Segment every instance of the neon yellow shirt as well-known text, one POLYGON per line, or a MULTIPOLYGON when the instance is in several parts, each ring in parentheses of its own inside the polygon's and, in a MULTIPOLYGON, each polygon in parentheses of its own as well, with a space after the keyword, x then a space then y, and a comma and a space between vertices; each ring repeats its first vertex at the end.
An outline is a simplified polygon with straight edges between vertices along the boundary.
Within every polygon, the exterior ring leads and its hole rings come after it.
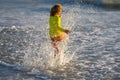
POLYGON ((62 33, 66 30, 62 28, 61 27, 61 18, 57 16, 50 16, 49 22, 50 30, 49 28, 49 33, 50 37, 56 37, 62 35, 62 33))

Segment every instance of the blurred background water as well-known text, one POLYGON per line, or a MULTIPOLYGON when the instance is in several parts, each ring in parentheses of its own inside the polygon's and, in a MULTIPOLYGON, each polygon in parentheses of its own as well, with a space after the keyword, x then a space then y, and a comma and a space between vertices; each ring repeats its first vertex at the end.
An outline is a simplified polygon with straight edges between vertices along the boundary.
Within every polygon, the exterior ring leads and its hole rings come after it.
POLYGON ((59 0, 4 0, 0 0, 0 80, 120 80, 120 16, 120 0, 59 0), (53 62, 52 57, 54 50, 51 45, 48 33, 49 27, 48 23, 49 17, 49 12, 51 7, 56 3, 60 3, 63 5, 62 24, 65 28, 70 29, 72 32, 69 37, 69 41, 67 41, 67 44, 61 43, 65 46, 61 49, 64 51, 65 56, 63 60, 64 64, 58 67, 54 67, 55 65, 51 66, 52 62, 53 62))

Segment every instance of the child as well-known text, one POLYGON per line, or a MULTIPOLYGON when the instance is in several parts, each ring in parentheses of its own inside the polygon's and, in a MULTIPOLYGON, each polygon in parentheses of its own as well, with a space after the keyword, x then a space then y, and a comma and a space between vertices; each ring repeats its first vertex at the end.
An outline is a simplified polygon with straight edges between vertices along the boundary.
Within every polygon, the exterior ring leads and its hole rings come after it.
POLYGON ((66 35, 70 33, 70 31, 66 29, 63 29, 61 26, 61 19, 62 9, 62 5, 61 4, 57 4, 55 5, 51 8, 49 21, 49 25, 50 29, 49 28, 49 33, 52 43, 52 44, 55 49, 55 56, 59 53, 59 49, 58 46, 60 42, 66 38, 66 35))

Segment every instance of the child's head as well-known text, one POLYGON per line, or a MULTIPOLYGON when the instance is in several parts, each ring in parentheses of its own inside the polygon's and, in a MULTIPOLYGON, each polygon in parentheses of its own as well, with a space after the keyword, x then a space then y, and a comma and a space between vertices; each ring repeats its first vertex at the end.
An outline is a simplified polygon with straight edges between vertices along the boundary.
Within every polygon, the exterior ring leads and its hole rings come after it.
POLYGON ((57 4, 55 5, 51 8, 50 15, 51 16, 61 16, 62 10, 62 5, 61 4, 57 4))

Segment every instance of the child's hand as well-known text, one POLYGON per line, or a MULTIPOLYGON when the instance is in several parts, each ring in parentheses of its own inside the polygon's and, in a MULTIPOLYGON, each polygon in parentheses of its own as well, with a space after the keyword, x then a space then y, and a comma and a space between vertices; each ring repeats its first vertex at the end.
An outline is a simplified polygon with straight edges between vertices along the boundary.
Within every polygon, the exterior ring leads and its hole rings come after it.
POLYGON ((67 34, 70 34, 72 32, 69 30, 65 30, 66 35, 67 34))

